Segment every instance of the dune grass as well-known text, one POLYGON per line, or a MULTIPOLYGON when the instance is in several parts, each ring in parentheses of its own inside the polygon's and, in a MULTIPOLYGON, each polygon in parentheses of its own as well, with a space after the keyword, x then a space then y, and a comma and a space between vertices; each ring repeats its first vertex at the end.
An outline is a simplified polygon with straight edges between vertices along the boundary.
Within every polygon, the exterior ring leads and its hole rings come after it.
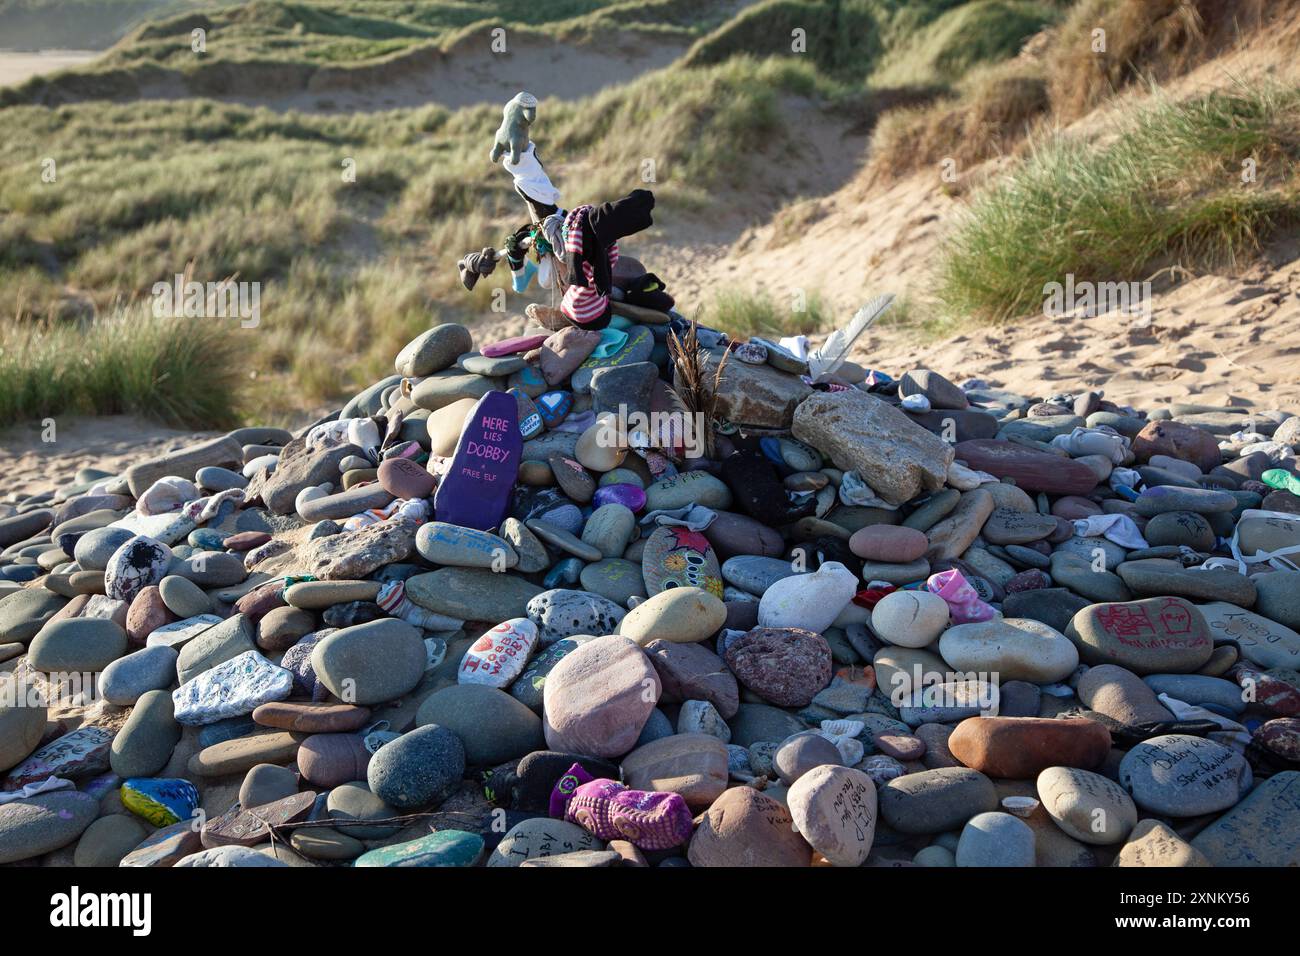
POLYGON ((873 70, 868 81, 870 86, 877 88, 916 86, 951 86, 960 82, 975 68, 1014 57, 1031 36, 1060 19, 1065 10, 1062 4, 1048 0, 974 0, 948 9, 924 26, 907 31, 903 40, 887 53, 873 70))
POLYGON ((696 318, 701 322, 739 338, 758 336, 774 340, 786 336, 811 334, 828 331, 833 327, 833 323, 819 295, 815 293, 808 295, 801 300, 775 298, 769 293, 737 288, 722 290, 716 294, 711 302, 697 310, 696 318))
POLYGON ((1064 122, 1076 119, 1119 90, 1132 85, 1164 80, 1182 73, 1255 32, 1272 17, 1296 8, 1296 0, 1079 0, 1062 25, 1049 60, 1049 89, 1055 112, 1064 122))
POLYGON ((1014 152, 1029 130, 1050 108, 1045 77, 1037 64, 1013 60, 978 68, 965 78, 956 93, 929 104, 886 112, 873 132, 871 154, 864 176, 866 184, 894 180, 921 169, 931 169, 938 175, 944 162, 953 163, 952 172, 959 175, 988 159, 1014 152))
POLYGON ((146 307, 119 310, 88 322, 28 323, 0 323, 0 419, 9 422, 40 419, 67 414, 135 414, 151 417, 178 427, 225 428, 238 422, 246 386, 241 370, 245 346, 226 319, 156 319, 146 307))
POLYGON ((1131 281, 1145 279, 1164 266, 1180 265, 1191 269, 1242 264, 1277 230, 1300 221, 1300 90, 1235 87, 1181 103, 1163 98, 1120 124, 1111 143, 1086 147, 1068 138, 1055 138, 1034 146, 1026 161, 976 195, 946 247, 941 266, 938 294, 951 315, 997 322, 1040 310, 1046 285, 1072 273, 1078 281, 1131 281), (1251 162, 1256 170, 1255 182, 1242 181, 1251 162))
MULTIPOLYGON (((489 105, 452 112, 440 107, 349 115, 287 114, 201 100, 0 108, 0 212, 0 287, 0 322, 79 320, 145 299, 154 283, 188 270, 202 282, 231 278, 262 283, 262 322, 249 336, 248 370, 256 374, 262 402, 272 411, 337 398, 383 374, 404 342, 437 321, 501 318, 490 311, 492 291, 506 280, 497 275, 467 295, 454 270, 458 256, 503 238, 525 215, 506 174, 485 159, 501 112, 489 105), (42 157, 56 160, 55 181, 42 180, 42 157), (355 182, 345 181, 343 161, 355 162, 355 182)), ((808 63, 759 62, 742 57, 714 67, 652 73, 578 103, 544 103, 543 157, 569 200, 612 198, 648 184, 669 211, 707 207, 715 191, 798 131, 787 129, 778 103, 785 94, 816 94, 819 82, 808 63), (655 182, 642 182, 644 160, 653 159, 655 182)))

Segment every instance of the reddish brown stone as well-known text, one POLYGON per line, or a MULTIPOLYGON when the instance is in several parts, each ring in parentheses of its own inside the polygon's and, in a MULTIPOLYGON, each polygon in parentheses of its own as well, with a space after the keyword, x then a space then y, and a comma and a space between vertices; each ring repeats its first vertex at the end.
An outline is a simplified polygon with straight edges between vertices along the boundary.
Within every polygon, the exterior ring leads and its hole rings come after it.
POLYGON ((371 712, 369 708, 347 704, 278 701, 259 705, 251 715, 255 722, 264 726, 307 733, 342 733, 359 729, 369 720, 371 712))
POLYGON ((261 806, 245 809, 236 805, 224 814, 203 824, 201 831, 201 843, 206 848, 231 845, 251 847, 267 839, 273 826, 294 822, 303 818, 309 813, 316 799, 316 793, 312 791, 302 791, 261 806))
POLYGON ((925 754, 927 747, 925 741, 916 736, 892 733, 882 733, 873 736, 873 743, 881 753, 901 761, 919 760, 925 754))
POLYGON ((311 613, 288 606, 281 606, 270 609, 259 621, 256 642, 259 647, 270 652, 282 652, 295 644, 301 638, 316 629, 315 617, 311 613))
POLYGON ((688 859, 694 867, 805 867, 811 865, 812 849, 794 829, 792 816, 783 804, 749 787, 735 787, 725 791, 699 820, 688 849, 688 859))
POLYGON ((125 629, 130 640, 138 644, 144 644, 147 638, 155 629, 178 619, 163 603, 159 589, 155 584, 142 589, 132 601, 127 612, 125 629))
POLYGON ((1110 733, 1101 723, 1081 718, 1057 719, 1025 717, 973 717, 960 722, 948 740, 948 748, 962 763, 991 777, 1017 779, 1033 779, 1044 769, 1055 765, 1093 770, 1104 761, 1111 747, 1110 733))
POLYGON ((718 656, 702 644, 655 640, 646 645, 644 649, 660 679, 663 688, 662 701, 669 703, 678 703, 691 699, 710 701, 724 719, 734 716, 739 706, 739 692, 736 680, 718 656))
POLYGON ((323 788, 330 788, 352 781, 365 779, 370 757, 359 735, 352 733, 323 733, 310 736, 302 744, 297 753, 298 768, 304 779, 323 788))
POLYGON ((236 612, 245 614, 253 623, 257 623, 269 612, 275 608, 285 606, 283 581, 275 580, 258 587, 239 598, 234 605, 236 612))
POLYGON ((1098 485, 1096 473, 1085 464, 1070 459, 1006 441, 989 439, 977 439, 961 442, 954 446, 955 456, 973 469, 990 473, 999 478, 1012 478, 1017 486, 1028 492, 1043 492, 1062 495, 1086 495, 1098 485))
POLYGON ((1253 741, 1279 757, 1292 762, 1300 761, 1300 719, 1292 718, 1275 718, 1264 723, 1254 732, 1253 741))
POLYGON ((820 634, 800 628, 775 628, 757 627, 735 640, 726 650, 726 662, 741 683, 770 702, 783 707, 804 707, 830 682, 832 671, 832 657, 829 645, 820 634))
POLYGON ((928 540, 922 531, 902 526, 878 524, 863 527, 854 532, 848 541, 851 552, 865 560, 890 563, 908 563, 923 557, 928 547, 928 540))
POLYGON ((272 540, 272 535, 266 532, 254 531, 243 531, 225 538, 222 543, 227 550, 238 552, 247 552, 266 544, 272 540))
POLYGON ((1233 668, 1229 676, 1241 687, 1252 690, 1254 702, 1274 713, 1284 717, 1300 717, 1300 686, 1281 675, 1262 670, 1246 663, 1240 663, 1233 668))
POLYGON ((1145 463, 1154 455, 1160 454, 1193 463, 1206 474, 1222 463, 1222 456, 1216 437, 1204 429, 1172 421, 1152 421, 1143 427, 1132 441, 1132 450, 1139 463, 1145 463))
POLYGON ((677 734, 652 741, 635 749, 622 760, 624 778, 631 789, 655 792, 674 792, 680 794, 692 810, 697 812, 710 806, 726 789, 728 781, 728 753, 726 747, 718 738, 703 734, 677 734))
POLYGON ((378 483, 386 492, 399 499, 426 498, 433 492, 435 481, 433 475, 420 465, 406 458, 390 458, 381 462, 377 471, 378 483))

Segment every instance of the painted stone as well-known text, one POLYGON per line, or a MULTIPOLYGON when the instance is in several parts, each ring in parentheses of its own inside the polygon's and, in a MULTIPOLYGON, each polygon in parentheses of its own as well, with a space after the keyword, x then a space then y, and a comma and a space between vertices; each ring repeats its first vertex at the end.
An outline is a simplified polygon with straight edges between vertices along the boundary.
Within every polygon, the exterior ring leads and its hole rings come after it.
POLYGON ((584 643, 597 639, 594 635, 573 635, 559 640, 546 647, 528 662, 519 676, 510 687, 511 695, 537 713, 542 709, 545 684, 550 671, 565 657, 584 643))
POLYGON ((148 836, 137 846, 123 857, 118 866, 123 867, 170 867, 180 859, 202 849, 201 838, 191 819, 187 819, 156 831, 148 836))
POLYGON ((116 600, 130 601, 145 587, 158 584, 165 575, 172 556, 170 548, 160 542, 142 534, 138 534, 119 547, 109 559, 105 572, 105 595, 116 600))
POLYGON ((653 596, 671 587, 698 587, 721 599, 723 588, 721 571, 716 557, 707 539, 703 534, 678 526, 661 526, 652 533, 645 546, 642 558, 642 572, 648 596, 653 596))
POLYGON ((560 820, 538 817, 525 820, 512 827, 502 838, 487 860, 487 867, 516 867, 521 865, 524 861, 586 850, 598 850, 604 847, 604 842, 578 825, 560 820))
POLYGON ((1260 667, 1300 670, 1300 633, 1263 616, 1226 602, 1213 602, 1199 606, 1199 610, 1209 626, 1210 633, 1215 641, 1233 641, 1238 644, 1244 659, 1260 667))
POLYGON ((1252 780, 1251 769, 1241 754, 1211 740, 1182 734, 1170 734, 1151 738, 1133 747, 1120 762, 1118 780, 1140 807, 1153 813, 1175 817, 1188 817, 1225 810, 1235 805, 1250 788, 1252 780))
POLYGON ((549 428, 554 428, 562 422, 569 413, 573 405, 573 397, 571 393, 564 391, 557 390, 547 392, 538 397, 535 401, 538 413, 544 425, 549 428))
POLYGON ((538 627, 528 618, 513 618, 499 624, 481 636, 467 651, 458 670, 457 681, 462 684, 480 684, 497 688, 506 688, 522 673, 539 639, 538 627))
POLYGON ((251 714, 260 704, 286 699, 293 690, 294 676, 291 671, 273 664, 256 651, 250 650, 197 675, 173 692, 172 697, 175 708, 175 718, 178 723, 195 726, 211 723, 225 718, 251 714))
POLYGON ((191 820, 199 805, 199 795, 195 786, 189 781, 182 778, 132 778, 123 782, 120 792, 123 805, 129 810, 155 826, 168 827, 181 822, 191 820))
POLYGON ((1300 865, 1300 771, 1284 771, 1263 781, 1242 801, 1199 833, 1191 842, 1192 848, 1203 853, 1215 867, 1249 866, 1292 867, 1300 865))
POLYGON ((600 486, 596 491, 593 498, 593 505, 598 508, 606 504, 620 504, 635 512, 642 510, 646 505, 647 500, 645 492, 642 488, 634 484, 626 483, 614 483, 600 486))
POLYGON ((436 565, 489 568, 503 570, 515 567, 519 557, 509 543, 492 533, 459 526, 442 521, 432 521, 421 526, 416 536, 416 548, 422 557, 436 565))
POLYGON ((483 853, 484 841, 480 834, 457 830, 448 829, 437 831, 415 840, 370 850, 357 858, 353 865, 357 867, 465 867, 474 865, 483 853))
POLYGON ((251 847, 269 838, 273 827, 297 821, 306 817, 316 802, 317 793, 309 790, 295 793, 270 803, 247 809, 236 805, 220 816, 205 822, 201 830, 201 842, 206 849, 229 845, 251 847))
POLYGON ((1089 665, 1112 664, 1124 667, 1140 675, 1156 673, 1189 673, 1197 670, 1207 662, 1213 651, 1212 632, 1198 608, 1182 598, 1167 596, 1130 602, 1094 604, 1076 613, 1065 633, 1077 647, 1082 661, 1089 665))
POLYGON ((877 814, 876 786, 865 773, 855 769, 826 764, 812 769, 800 776, 790 788, 786 799, 795 827, 805 840, 832 865, 846 867, 862 866, 870 852, 875 834, 877 814))
POLYGON ((95 726, 83 726, 60 737, 41 747, 7 773, 0 788, 11 790, 55 776, 74 780, 108 770, 114 732, 106 728, 95 726))
POLYGON ((503 392, 489 392, 481 397, 463 427, 452 462, 435 495, 435 511, 439 520, 485 531, 499 526, 508 511, 512 490, 518 471, 523 442, 518 430, 517 405, 513 397, 503 392))

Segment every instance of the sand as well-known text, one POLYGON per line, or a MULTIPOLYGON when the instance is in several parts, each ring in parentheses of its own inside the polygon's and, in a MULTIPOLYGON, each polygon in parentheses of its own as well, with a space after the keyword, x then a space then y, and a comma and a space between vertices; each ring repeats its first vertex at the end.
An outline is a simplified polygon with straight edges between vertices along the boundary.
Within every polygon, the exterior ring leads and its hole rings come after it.
POLYGON ((19 84, 32 77, 80 66, 89 62, 99 55, 99 51, 57 50, 46 50, 35 52, 16 52, 0 51, 0 87, 19 84))
POLYGON ((40 422, 13 426, 0 432, 0 475, 4 476, 4 495, 0 497, 0 507, 15 494, 26 495, 50 491, 72 482, 78 469, 89 467, 117 473, 133 463, 221 433, 176 430, 139 417, 117 415, 97 417, 60 417, 54 420, 53 442, 45 442, 45 428, 40 422))

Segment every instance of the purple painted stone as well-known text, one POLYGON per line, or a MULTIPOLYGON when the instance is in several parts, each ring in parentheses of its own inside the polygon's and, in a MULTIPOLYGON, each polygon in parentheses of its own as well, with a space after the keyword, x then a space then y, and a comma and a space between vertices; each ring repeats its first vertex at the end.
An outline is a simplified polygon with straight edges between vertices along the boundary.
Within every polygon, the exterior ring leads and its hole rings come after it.
POLYGON ((523 442, 519 432, 516 399, 505 392, 489 392, 482 397, 466 420, 449 470, 438 487, 435 498, 435 511, 438 520, 484 531, 496 528, 506 515, 518 469, 523 442))
POLYGON ((539 347, 548 338, 551 332, 538 334, 514 337, 485 346, 481 350, 482 355, 489 358, 502 357, 527 352, 539 347))
POLYGON ((594 506, 598 508, 604 505, 614 503, 621 504, 636 513, 645 507, 646 497, 644 490, 634 484, 626 483, 617 483, 599 487, 595 493, 593 500, 594 506))

